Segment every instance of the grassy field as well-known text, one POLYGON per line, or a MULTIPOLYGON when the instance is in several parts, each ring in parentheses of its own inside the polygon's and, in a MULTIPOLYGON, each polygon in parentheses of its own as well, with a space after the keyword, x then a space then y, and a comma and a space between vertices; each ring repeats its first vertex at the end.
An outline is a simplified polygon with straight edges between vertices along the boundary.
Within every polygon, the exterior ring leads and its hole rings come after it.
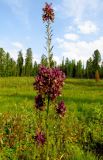
MULTIPOLYGON (((55 137, 50 136, 50 141, 53 147, 50 150, 49 156, 51 160, 92 160, 103 159, 103 80, 97 83, 96 84, 95 80, 66 79, 61 98, 60 96, 59 99, 64 99, 67 109, 66 117, 63 120, 61 126, 65 126, 63 128, 59 126, 60 131, 64 134, 64 139, 65 143, 63 145, 57 144, 56 146, 59 146, 59 150, 54 144, 55 144, 53 141, 55 137)), ((20 78, 16 78, 10 77, 12 78, 0 78, 0 126, 1 124, 0 131, 0 135, 5 135, 4 137, 0 139, 0 158, 4 160, 12 159, 16 160, 21 159, 25 159, 29 160, 36 159, 43 159, 43 153, 45 153, 45 147, 43 151, 40 149, 36 150, 34 143, 31 137, 33 136, 36 126, 36 117, 34 103, 34 97, 36 93, 33 88, 34 78, 26 78, 24 77, 20 78), (15 122, 21 126, 21 121, 23 122, 21 128, 20 126, 20 131, 24 134, 26 138, 22 138, 19 142, 16 139, 16 146, 10 147, 10 144, 8 145, 2 142, 5 137, 8 138, 3 132, 7 123, 7 119, 9 119, 11 124, 14 123, 14 116, 15 118, 15 122), (20 115, 19 116, 19 120, 16 116, 20 115), (37 155, 40 153, 41 157, 37 155), (29 125, 29 131, 27 128, 29 125), (22 149, 19 147, 22 146, 22 149), (31 142, 27 140, 31 140, 31 142)), ((51 134, 55 123, 50 121, 50 132, 51 134)), ((59 133, 58 126, 57 128, 59 119, 58 118, 56 126, 59 133)), ((51 109, 51 117, 54 117, 53 112, 51 109)), ((42 119, 44 118, 43 112, 41 115, 42 119)), ((55 135, 58 136, 58 133, 55 135)))

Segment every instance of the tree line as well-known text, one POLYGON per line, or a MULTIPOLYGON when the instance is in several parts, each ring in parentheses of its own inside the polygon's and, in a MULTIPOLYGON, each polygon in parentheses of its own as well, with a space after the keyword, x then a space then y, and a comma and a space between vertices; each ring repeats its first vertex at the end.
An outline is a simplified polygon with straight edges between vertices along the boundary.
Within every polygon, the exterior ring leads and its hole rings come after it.
MULTIPOLYGON (((34 76, 38 73, 38 69, 40 64, 47 66, 48 66, 48 61, 47 57, 43 54, 41 57, 40 63, 38 64, 36 60, 33 63, 33 56, 32 49, 30 48, 27 49, 25 58, 24 59, 22 51, 21 51, 18 52, 18 57, 16 61, 12 58, 11 58, 9 53, 4 51, 4 49, 2 48, 0 48, 0 77, 17 76, 34 76)), ((61 64, 57 65, 56 61, 53 60, 53 56, 51 53, 50 58, 50 63, 52 67, 58 67, 63 71, 64 71, 67 77, 76 78, 94 78, 95 76, 96 71, 98 71, 101 78, 103 78, 103 63, 101 60, 101 55, 99 51, 100 50, 95 50, 92 56, 86 61, 86 65, 85 67, 81 60, 77 61, 77 62, 74 60, 69 60, 69 58, 67 58, 62 60, 61 64)))

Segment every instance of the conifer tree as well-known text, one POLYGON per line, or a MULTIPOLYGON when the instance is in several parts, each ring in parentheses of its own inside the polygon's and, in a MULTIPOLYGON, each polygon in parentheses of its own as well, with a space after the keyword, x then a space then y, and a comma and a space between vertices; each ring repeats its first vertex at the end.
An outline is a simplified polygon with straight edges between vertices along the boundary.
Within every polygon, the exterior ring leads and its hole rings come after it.
POLYGON ((31 48, 28 48, 26 53, 25 66, 25 75, 27 76, 31 76, 32 74, 32 52, 31 48))
POLYGON ((100 79, 99 71, 97 70, 96 69, 95 78, 95 79, 97 83, 100 79))
POLYGON ((17 62, 17 75, 20 76, 23 74, 23 58, 22 51, 19 51, 17 62))
POLYGON ((4 68, 5 56, 5 50, 4 52, 3 48, 0 48, 0 75, 1 77, 4 76, 4 68))

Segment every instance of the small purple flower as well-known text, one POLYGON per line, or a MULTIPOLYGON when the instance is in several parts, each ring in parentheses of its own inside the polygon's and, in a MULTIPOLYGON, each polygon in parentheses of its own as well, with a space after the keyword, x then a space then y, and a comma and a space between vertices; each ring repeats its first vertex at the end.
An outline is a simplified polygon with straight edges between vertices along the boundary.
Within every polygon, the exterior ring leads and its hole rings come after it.
POLYGON ((57 113, 62 117, 65 115, 66 109, 66 108, 63 101, 62 100, 59 104, 58 102, 58 105, 56 109, 57 113))
POLYGON ((36 133, 35 137, 35 141, 36 141, 38 145, 44 145, 46 138, 45 139, 45 134, 39 130, 37 130, 36 133))
POLYGON ((45 106, 45 100, 42 96, 42 95, 39 94, 39 95, 35 97, 35 107, 40 110, 44 110, 45 106))

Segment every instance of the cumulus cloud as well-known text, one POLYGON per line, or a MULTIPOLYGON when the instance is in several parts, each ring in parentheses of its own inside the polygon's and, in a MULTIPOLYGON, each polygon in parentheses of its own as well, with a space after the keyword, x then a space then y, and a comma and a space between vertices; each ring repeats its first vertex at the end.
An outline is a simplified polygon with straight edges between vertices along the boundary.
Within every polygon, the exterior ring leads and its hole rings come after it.
POLYGON ((72 33, 68 33, 64 35, 64 38, 70 40, 75 41, 79 39, 79 35, 72 33))
POLYGON ((83 21, 85 22, 81 22, 78 26, 79 31, 84 34, 86 34, 95 33, 98 29, 98 27, 91 21, 83 21))
POLYGON ((99 19, 103 9, 103 2, 100 0, 68 0, 61 0, 61 2, 58 6, 57 4, 57 10, 56 8, 57 14, 63 18, 68 18, 68 21, 70 17, 69 25, 68 27, 66 26, 65 28, 66 32, 80 33, 85 34, 89 34, 100 33, 97 31, 100 31, 100 24, 99 22, 97 26, 97 19, 99 19))
POLYGON ((86 62, 87 59, 93 54, 94 50, 98 49, 103 57, 103 37, 100 37, 96 40, 94 40, 89 42, 85 41, 71 42, 64 39, 61 39, 61 41, 57 39, 58 48, 61 50, 62 54, 62 56, 67 57, 70 59, 74 59, 78 60, 80 59, 85 62, 86 62))
MULTIPOLYGON (((57 13, 63 14, 61 15, 64 17, 73 17, 81 19, 83 17, 84 13, 87 13, 87 15, 89 11, 93 13, 96 11, 97 11, 98 8, 101 8, 102 5, 103 8, 103 2, 100 0, 94 0, 96 1, 92 0, 62 0, 60 4, 57 6, 56 7, 56 11, 61 11, 57 13), (100 3, 101 5, 99 5, 100 3), (98 2, 99 1, 101 2, 98 2)), ((100 11, 99 9, 98 12, 100 11)))

